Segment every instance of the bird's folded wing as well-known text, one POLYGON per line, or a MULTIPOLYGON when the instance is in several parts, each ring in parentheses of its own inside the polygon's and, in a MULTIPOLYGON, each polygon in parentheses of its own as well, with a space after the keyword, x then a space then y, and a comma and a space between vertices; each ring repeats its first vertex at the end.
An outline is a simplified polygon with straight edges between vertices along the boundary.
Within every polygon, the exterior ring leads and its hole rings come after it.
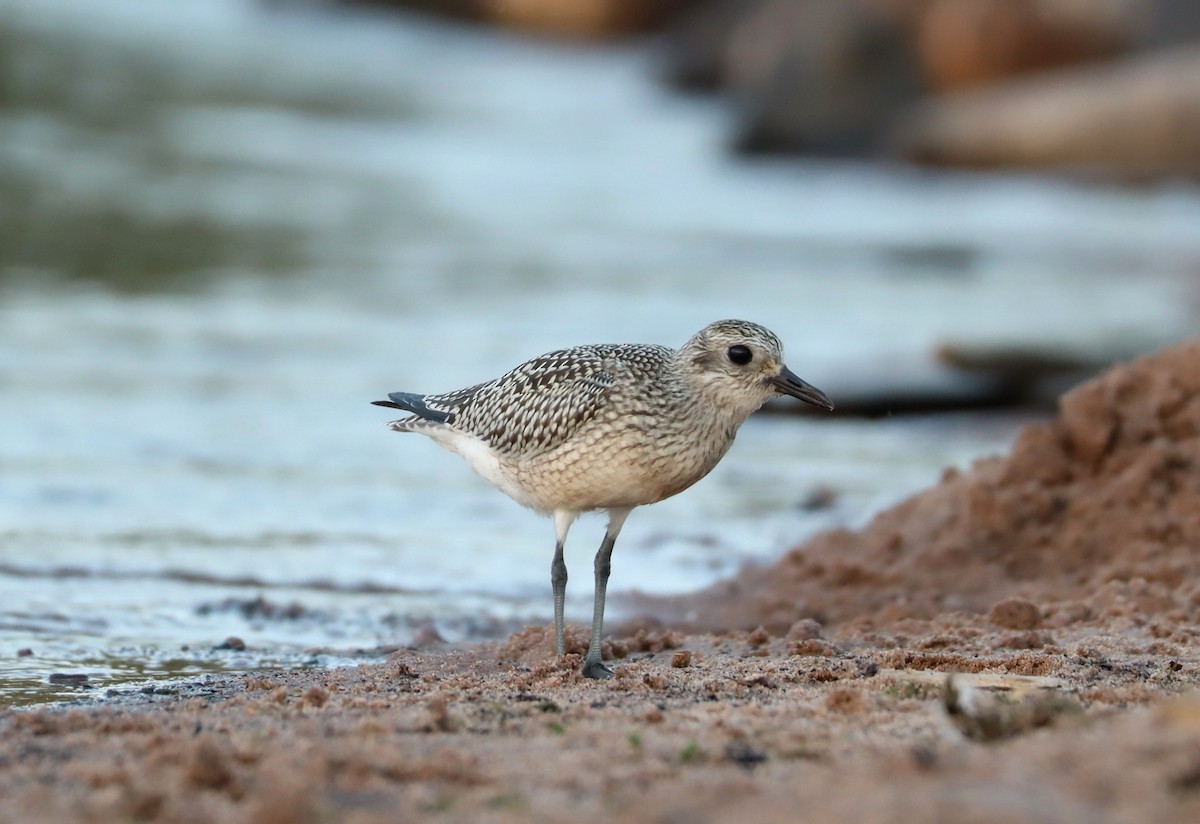
POLYGON ((428 405, 450 412, 453 427, 477 436, 501 453, 523 455, 550 450, 568 440, 597 414, 622 372, 621 364, 601 347, 577 347, 570 350, 550 353, 525 363, 493 381, 453 392, 425 398, 428 405))

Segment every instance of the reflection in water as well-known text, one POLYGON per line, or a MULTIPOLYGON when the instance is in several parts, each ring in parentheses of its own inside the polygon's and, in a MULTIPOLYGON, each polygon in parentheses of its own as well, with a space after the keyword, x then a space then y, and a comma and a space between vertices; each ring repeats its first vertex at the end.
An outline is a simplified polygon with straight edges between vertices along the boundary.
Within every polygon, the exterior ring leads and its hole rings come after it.
MULTIPOLYGON (((398 387, 431 393, 484 380, 537 353, 575 343, 626 340, 675 344, 717 317, 750 317, 781 333, 793 368, 832 394, 950 379, 929 354, 942 341, 1028 342, 1045 347, 1147 346, 1191 330, 1190 305, 1175 281, 1200 259, 1200 199, 1193 190, 1084 190, 1026 178, 934 177, 872 167, 732 162, 724 158, 721 112, 656 90, 650 52, 639 46, 597 51, 553 46, 399 18, 273 14, 246 0, 169 4, 119 0, 10 0, 0 14, 0 343, 0 692, 17 701, 63 697, 50 672, 87 672, 91 684, 263 665, 331 664, 410 640, 429 620, 447 641, 503 634, 516 621, 549 621, 547 525, 499 496, 436 446, 390 434, 370 400, 398 387), (262 597, 283 611, 221 608, 262 597), (246 640, 245 652, 213 651, 230 634, 246 640)), ((778 553, 820 528, 861 523, 873 511, 934 480, 942 466, 1004 447, 1018 422, 1006 417, 955 416, 864 421, 768 416, 752 419, 714 475, 683 495, 637 513, 626 528, 612 590, 684 591, 778 553)), ((587 568, 602 525, 589 519, 577 527, 570 567, 587 568)), ((590 605, 589 575, 572 576, 568 608, 581 619, 590 605)))

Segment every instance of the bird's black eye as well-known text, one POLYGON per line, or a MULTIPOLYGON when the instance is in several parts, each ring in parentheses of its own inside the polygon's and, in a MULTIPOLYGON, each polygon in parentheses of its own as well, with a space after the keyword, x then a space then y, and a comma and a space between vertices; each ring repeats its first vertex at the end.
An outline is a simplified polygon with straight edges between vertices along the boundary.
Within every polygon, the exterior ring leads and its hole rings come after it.
POLYGON ((737 365, 743 365, 747 364, 752 360, 753 354, 751 350, 747 347, 742 345, 734 345, 727 350, 727 354, 730 361, 737 365))

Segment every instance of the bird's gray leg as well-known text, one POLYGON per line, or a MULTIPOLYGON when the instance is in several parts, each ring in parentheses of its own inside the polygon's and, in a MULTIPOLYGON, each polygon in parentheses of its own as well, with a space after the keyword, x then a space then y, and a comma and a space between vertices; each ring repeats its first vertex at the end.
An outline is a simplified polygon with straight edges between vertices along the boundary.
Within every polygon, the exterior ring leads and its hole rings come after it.
POLYGON ((565 650, 564 631, 565 589, 568 576, 563 556, 563 542, 557 542, 554 557, 551 568, 551 578, 554 602, 555 642, 555 654, 559 656, 563 655, 565 650))
POLYGON ((594 610, 590 643, 582 668, 582 673, 585 678, 604 679, 613 678, 613 671, 601 662, 601 640, 607 581, 611 570, 611 554, 617 537, 631 509, 627 508, 609 509, 609 523, 606 533, 594 561, 595 579, 594 610))
POLYGON ((554 601, 555 643, 555 653, 560 656, 565 653, 564 630, 565 589, 568 578, 567 570, 563 556, 564 545, 569 528, 577 516, 577 513, 561 510, 554 513, 554 519, 556 535, 556 547, 551 569, 551 578, 554 601))

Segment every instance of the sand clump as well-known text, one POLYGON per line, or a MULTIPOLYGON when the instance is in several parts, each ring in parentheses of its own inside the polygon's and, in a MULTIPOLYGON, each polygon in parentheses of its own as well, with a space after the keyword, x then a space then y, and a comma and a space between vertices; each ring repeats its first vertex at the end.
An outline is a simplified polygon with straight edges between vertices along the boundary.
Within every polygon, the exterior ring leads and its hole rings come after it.
POLYGON ((617 661, 612 681, 586 681, 578 673, 588 629, 569 627, 567 656, 553 658, 550 627, 529 627, 502 643, 459 649, 400 651, 383 665, 207 677, 159 694, 134 688, 75 706, 0 711, 0 822, 218 822, 236 824, 421 821, 792 822, 970 821, 974 824, 1199 821, 1200 817, 1200 626, 1200 343, 1191 343, 1111 371, 1065 396, 1057 419, 1024 430, 1008 456, 986 460, 875 518, 863 531, 823 534, 770 567, 753 569, 695 596, 645 601, 653 614, 614 630, 605 648, 617 661))
POLYGON ((781 633, 803 619, 812 619, 844 636, 860 636, 958 612, 988 615, 992 624, 1012 630, 1114 628, 1162 640, 1159 649, 1194 642, 1200 603, 1200 343, 1192 342, 1113 370, 1063 396, 1057 419, 1023 429, 1009 455, 980 461, 968 472, 947 471, 939 484, 882 514, 861 532, 837 531, 822 535, 768 567, 748 571, 691 598, 656 605, 667 622, 697 629, 751 628, 760 625, 781 633))

